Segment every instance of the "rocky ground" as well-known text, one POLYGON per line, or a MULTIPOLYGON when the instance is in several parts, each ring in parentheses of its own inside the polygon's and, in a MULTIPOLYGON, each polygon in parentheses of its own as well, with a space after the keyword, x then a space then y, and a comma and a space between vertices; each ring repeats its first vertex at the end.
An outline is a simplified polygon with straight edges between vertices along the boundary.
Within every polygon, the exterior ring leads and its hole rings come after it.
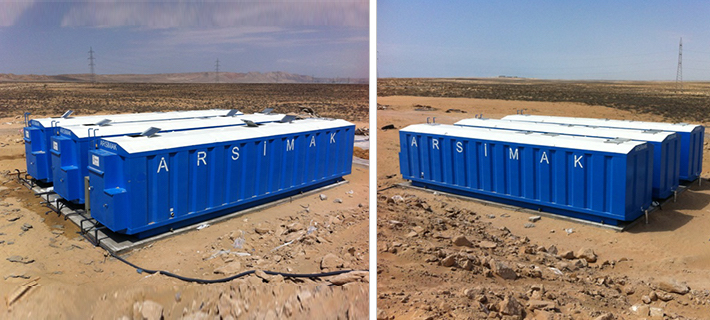
MULTIPOLYGON (((223 283, 201 284, 183 281, 160 274, 142 272, 108 255, 103 249, 95 247, 81 237, 77 226, 40 205, 40 198, 18 183, 11 172, 25 167, 21 112, 18 108, 11 117, 0 118, 0 295, 4 300, 0 309, 1 319, 87 319, 253 319, 314 318, 366 319, 368 315, 369 272, 357 271, 338 276, 308 279, 266 275, 263 271, 294 273, 316 273, 339 270, 367 270, 369 261, 368 242, 369 209, 368 202, 369 167, 364 159, 353 166, 352 174, 345 177, 349 183, 269 208, 164 239, 121 256, 144 269, 168 271, 186 277, 202 279, 221 279, 249 270, 259 270, 254 274, 223 283)), ((354 110, 341 116, 356 123, 358 128, 367 127, 366 120, 349 116, 354 110)), ((82 98, 81 88, 65 88, 58 84, 64 90, 73 90, 66 96, 82 98)), ((96 113, 112 113, 112 109, 100 110, 96 113)), ((170 110, 161 105, 154 110, 170 110)), ((337 104, 335 97, 330 103, 337 104)))
POLYGON ((693 184, 673 202, 650 215, 649 224, 641 223, 621 232, 544 216, 539 219, 526 211, 517 211, 434 193, 397 187, 402 181, 398 166, 399 138, 398 129, 436 117, 436 122, 449 124, 481 113, 490 118, 500 118, 521 109, 537 114, 658 121, 669 121, 662 116, 568 102, 541 102, 410 96, 378 97, 378 245, 377 319, 710 319, 710 234, 706 231, 710 220, 710 183, 706 180, 710 173, 710 151, 706 144, 702 185, 693 184))
MULTIPOLYGON (((546 246, 530 240, 527 236, 514 234, 506 227, 497 227, 492 224, 491 219, 505 219, 506 212, 499 217, 470 210, 465 202, 455 203, 445 196, 428 195, 399 189, 381 194, 378 198, 378 273, 379 284, 378 293, 378 319, 410 318, 419 319, 484 319, 633 319, 645 317, 661 319, 675 319, 702 318, 710 312, 710 289, 690 288, 687 284, 672 280, 650 281, 632 274, 622 275, 612 271, 619 267, 630 263, 628 258, 613 259, 598 255, 592 246, 574 247, 564 243, 546 246)), ((543 217, 529 216, 529 224, 533 225, 543 217)))
MULTIPOLYGON (((325 315, 349 319, 364 319, 368 313, 368 272, 353 272, 338 276, 309 279, 270 276, 261 272, 224 283, 203 285, 180 281, 166 276, 143 273, 109 256, 103 249, 92 246, 80 236, 76 226, 39 205, 40 199, 18 184, 12 175, 2 175, 0 193, 0 244, 2 255, 0 262, 0 294, 6 298, 1 318, 67 319, 92 317, 99 319, 134 318, 159 319, 160 313, 166 318, 213 319, 216 315, 224 319, 241 317, 259 319, 321 317, 325 315)), ((339 270, 367 270, 369 257, 367 247, 368 239, 367 168, 355 167, 350 183, 282 205, 158 241, 124 255, 127 260, 143 268, 163 270, 187 277, 203 279, 220 279, 249 270, 266 270, 293 273, 316 273, 339 270)))

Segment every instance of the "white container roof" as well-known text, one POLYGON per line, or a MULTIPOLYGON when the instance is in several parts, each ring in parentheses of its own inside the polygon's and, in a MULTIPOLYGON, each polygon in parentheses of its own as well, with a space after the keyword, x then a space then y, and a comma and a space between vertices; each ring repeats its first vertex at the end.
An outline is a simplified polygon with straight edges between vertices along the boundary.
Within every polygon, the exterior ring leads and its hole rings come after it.
POLYGON ((699 126, 694 124, 676 123, 648 122, 642 121, 620 120, 589 118, 564 117, 554 116, 525 115, 509 115, 501 119, 508 120, 523 121, 551 123, 580 125, 589 126, 604 127, 623 128, 641 130, 655 130, 679 132, 691 132, 699 126))
POLYGON ((110 119, 112 123, 125 122, 149 121, 192 118, 203 117, 212 117, 225 115, 231 110, 215 109, 210 110, 194 110, 182 111, 162 112, 140 113, 125 114, 99 115, 86 116, 63 118, 59 117, 49 118, 32 119, 30 120, 40 124, 45 127, 50 127, 55 122, 57 126, 81 125, 88 124, 93 124, 105 119, 110 119))
POLYGON ((290 123, 282 123, 276 122, 266 123, 257 127, 236 126, 197 130, 160 133, 150 137, 135 137, 125 136, 105 138, 101 140, 114 143, 130 154, 159 150, 219 143, 224 142, 253 139, 311 131, 324 130, 354 125, 344 120, 328 119, 305 119, 303 120, 295 120, 290 123))
POLYGON ((84 125, 62 126, 60 129, 60 134, 67 135, 66 130, 78 138, 98 137, 109 136, 138 134, 152 127, 158 128, 162 131, 167 131, 184 130, 209 127, 215 127, 231 125, 245 125, 244 119, 253 121, 257 123, 279 121, 285 116, 282 114, 272 114, 268 115, 260 114, 240 114, 240 115, 229 117, 220 117, 198 118, 169 120, 136 122, 110 123, 104 126, 94 125, 84 125))
POLYGON ((508 143, 534 145, 544 147, 552 147, 591 151, 627 154, 635 148, 646 144, 645 142, 633 141, 628 140, 612 142, 608 139, 574 136, 555 135, 555 136, 542 133, 529 133, 504 130, 438 124, 414 124, 400 130, 401 131, 436 135, 493 141, 508 143))
POLYGON ((642 131, 631 129, 609 128, 598 128, 585 126, 571 125, 573 126, 553 123, 546 123, 506 120, 473 118, 461 120, 455 123, 455 125, 517 130, 526 131, 545 132, 570 135, 577 135, 593 137, 610 138, 616 138, 656 142, 663 142, 671 136, 676 136, 676 132, 662 131, 642 131))

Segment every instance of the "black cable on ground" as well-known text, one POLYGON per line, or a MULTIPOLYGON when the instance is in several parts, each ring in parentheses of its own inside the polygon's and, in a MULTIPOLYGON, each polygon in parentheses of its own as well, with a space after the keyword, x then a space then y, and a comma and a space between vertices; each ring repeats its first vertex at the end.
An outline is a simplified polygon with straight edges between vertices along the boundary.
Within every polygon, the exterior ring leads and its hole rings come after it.
MULTIPOLYGON (((128 261, 123 258, 112 253, 110 253, 111 256, 136 269, 140 273, 144 272, 150 274, 158 273, 184 281, 189 282, 193 282, 203 284, 208 284, 228 282, 247 275, 255 273, 255 270, 246 271, 226 278, 218 279, 198 279, 181 276, 167 271, 144 269, 128 261)), ((299 278, 313 278, 333 276, 350 272, 357 270, 339 270, 331 272, 311 274, 297 274, 268 271, 263 272, 269 275, 280 275, 284 277, 299 278)))

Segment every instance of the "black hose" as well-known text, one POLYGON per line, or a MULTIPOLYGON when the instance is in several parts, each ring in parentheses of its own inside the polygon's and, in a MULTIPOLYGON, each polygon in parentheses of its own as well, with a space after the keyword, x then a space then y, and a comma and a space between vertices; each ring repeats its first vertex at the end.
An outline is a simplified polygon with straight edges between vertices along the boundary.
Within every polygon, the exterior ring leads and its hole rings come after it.
MULTIPOLYGON (((228 282, 247 275, 255 273, 255 270, 246 271, 226 278, 218 279, 198 279, 181 276, 167 271, 144 269, 128 261, 123 258, 112 253, 110 253, 111 256, 123 262, 136 269, 140 273, 144 272, 150 274, 158 273, 184 281, 189 282, 193 282, 201 284, 207 284, 228 282)), ((284 277, 299 278, 315 278, 333 276, 354 271, 356 270, 339 270, 325 273, 305 274, 297 274, 268 271, 264 271, 265 274, 272 275, 280 275, 284 277)))

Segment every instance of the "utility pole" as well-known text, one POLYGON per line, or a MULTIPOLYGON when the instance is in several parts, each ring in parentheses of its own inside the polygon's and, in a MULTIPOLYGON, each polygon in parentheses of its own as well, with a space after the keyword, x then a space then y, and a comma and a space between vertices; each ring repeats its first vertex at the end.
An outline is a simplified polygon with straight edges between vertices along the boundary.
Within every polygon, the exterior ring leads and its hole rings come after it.
POLYGON ((94 67, 95 67, 94 59, 93 52, 94 54, 92 47, 90 47, 89 55, 90 55, 88 59, 89 59, 90 62, 89 62, 91 77, 91 82, 94 83, 96 82, 95 75, 94 67))
POLYGON ((216 62, 215 66, 216 78, 216 82, 219 83, 219 59, 217 59, 216 62))
POLYGON ((683 90, 682 68, 682 38, 681 36, 679 45, 678 64, 677 68, 676 85, 676 91, 678 92, 682 92, 683 90))

